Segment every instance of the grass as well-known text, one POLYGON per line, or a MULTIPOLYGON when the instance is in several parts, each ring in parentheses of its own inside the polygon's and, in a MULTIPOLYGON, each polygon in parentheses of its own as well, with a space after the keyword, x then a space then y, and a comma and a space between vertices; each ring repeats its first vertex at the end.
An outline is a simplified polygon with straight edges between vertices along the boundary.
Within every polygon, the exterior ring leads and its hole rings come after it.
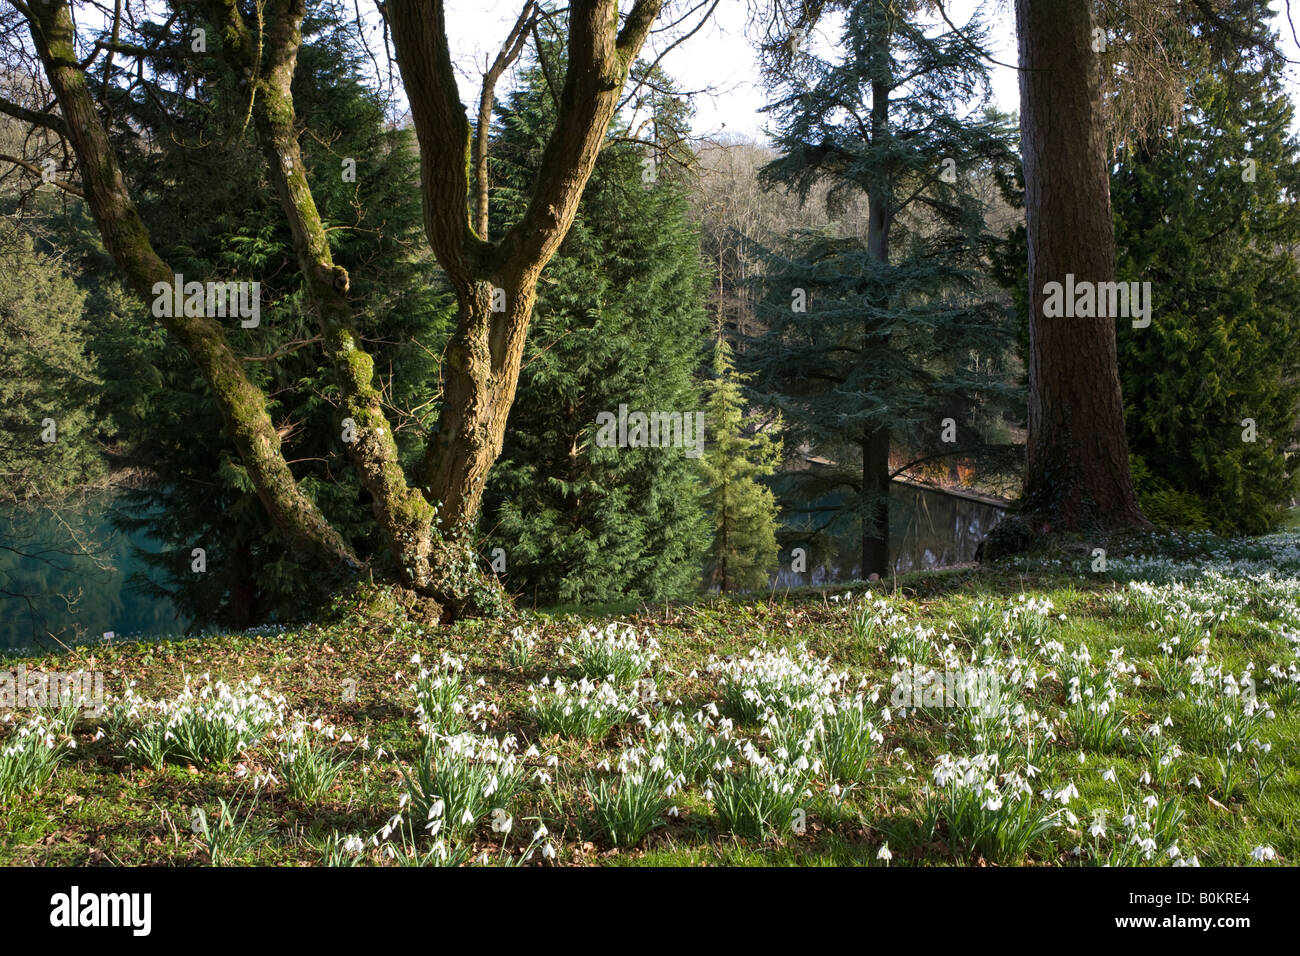
POLYGON ((78 649, 70 654, 22 659, 29 671, 99 670, 114 699, 103 716, 61 715, 52 733, 33 714, 12 713, 0 727, 0 751, 11 750, 9 782, 0 792, 0 865, 241 865, 1060 865, 1289 864, 1300 860, 1300 533, 1241 541, 1195 536, 1141 538, 1096 574, 1086 547, 904 578, 889 584, 619 609, 616 616, 528 612, 509 622, 465 621, 446 629, 354 617, 282 633, 78 649), (953 702, 951 690, 989 685, 996 693, 953 702))

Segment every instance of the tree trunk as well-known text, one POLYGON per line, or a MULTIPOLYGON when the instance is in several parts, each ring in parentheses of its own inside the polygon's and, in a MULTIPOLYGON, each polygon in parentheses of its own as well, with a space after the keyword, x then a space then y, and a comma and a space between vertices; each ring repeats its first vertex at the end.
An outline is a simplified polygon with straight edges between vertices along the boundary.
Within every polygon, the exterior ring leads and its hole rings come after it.
POLYGON ((235 71, 260 78, 249 92, 258 137, 279 202, 290 228, 295 252, 311 308, 319 323, 325 357, 330 362, 341 390, 341 420, 351 420, 355 439, 343 445, 372 501, 373 510, 398 578, 405 586, 428 596, 437 596, 430 564, 433 509, 418 489, 409 486, 401 466, 393 430, 384 413, 379 389, 375 387, 373 362, 356 333, 348 297, 349 278, 345 269, 334 264, 325 229, 309 185, 298 139, 292 84, 301 38, 300 26, 306 11, 305 0, 270 0, 264 11, 265 31, 262 37, 253 37, 236 6, 217 0, 208 5, 214 22, 222 27, 223 56, 235 71))
POLYGON ((889 470, 890 434, 888 429, 881 427, 867 435, 863 448, 863 498, 867 505, 863 518, 862 549, 862 577, 867 580, 873 573, 885 578, 890 570, 889 499, 890 483, 889 470), (868 531, 874 525, 875 531, 868 531))
MULTIPOLYGON (((862 578, 867 579, 873 574, 885 577, 889 570, 889 458, 891 437, 888 427, 880 425, 874 428, 868 427, 864 435, 863 448, 862 498, 864 502, 862 542, 862 578)), ((890 252, 889 234, 891 222, 890 200, 892 184, 882 177, 876 177, 871 184, 868 196, 868 226, 867 247, 868 255, 883 267, 888 265, 890 252)), ((871 124, 872 146, 878 146, 889 134, 889 86, 881 80, 872 83, 872 107, 871 124)), ((871 344, 878 334, 869 327, 865 330, 863 359, 871 362, 871 344)), ((874 290, 879 306, 887 305, 888 289, 874 290)), ((888 48, 888 36, 881 42, 888 48)))
POLYGON ((437 525, 445 535, 459 536, 477 516, 486 476, 501 449, 506 422, 516 388, 538 277, 565 237, 606 135, 630 68, 662 6, 662 0, 635 0, 621 26, 617 0, 573 0, 569 7, 568 61, 555 126, 544 149, 539 172, 526 212, 498 242, 487 242, 471 226, 468 173, 473 157, 470 127, 461 104, 447 41, 443 0, 390 0, 384 5, 420 145, 422 191, 427 239, 458 297, 458 326, 445 352, 443 401, 436 432, 430 439, 416 478, 430 500, 438 503, 437 525))
POLYGON ((1066 282, 1067 273, 1077 281, 1106 282, 1114 279, 1114 252, 1105 133, 1100 114, 1100 66, 1093 44, 1091 5, 1077 0, 1017 0, 1021 98, 1021 127, 1029 248, 1030 334, 1027 458, 1024 498, 1028 512, 1058 528, 1075 530, 1112 529, 1147 525, 1137 503, 1130 472, 1117 361, 1115 318, 1044 317, 1045 284, 1066 282))
POLYGON ((437 428, 427 447, 417 480, 431 500, 441 502, 437 520, 444 534, 458 535, 477 515, 488 472, 502 449, 506 424, 518 382, 528 323, 532 312, 536 280, 515 279, 499 286, 490 281, 474 282, 472 295, 461 298, 456 331, 444 354, 444 390, 437 428), (494 313, 493 304, 504 308, 494 313))

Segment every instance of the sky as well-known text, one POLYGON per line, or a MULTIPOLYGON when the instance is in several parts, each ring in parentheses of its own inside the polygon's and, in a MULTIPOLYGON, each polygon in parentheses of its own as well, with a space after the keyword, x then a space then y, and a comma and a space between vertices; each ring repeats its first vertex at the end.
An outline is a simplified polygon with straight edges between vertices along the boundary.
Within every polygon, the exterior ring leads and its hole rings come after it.
MULTIPOLYGON (((766 117, 761 111, 765 101, 752 45, 746 34, 747 0, 722 0, 718 10, 702 30, 667 55, 662 64, 684 90, 710 89, 714 91, 696 96, 695 134, 708 137, 726 133, 763 140, 766 117)), ((460 70, 463 103, 475 104, 484 58, 493 56, 520 9, 520 0, 446 0, 451 47, 460 70)), ((1017 62, 1013 0, 949 0, 947 10, 954 23, 964 24, 976 9, 982 7, 990 30, 993 58, 1007 65, 1017 62)), ((991 64, 994 102, 1006 112, 1019 111, 1019 93, 1015 69, 991 64)), ((1300 52, 1283 17, 1273 22, 1282 32, 1289 60, 1300 61, 1300 52)), ((1300 101, 1300 64, 1288 67, 1293 97, 1300 101)), ((1294 0, 1294 16, 1300 28, 1300 0, 1294 0)), ((1275 0, 1273 7, 1281 12, 1286 0, 1275 0)), ((823 30, 822 42, 830 36, 823 30)))

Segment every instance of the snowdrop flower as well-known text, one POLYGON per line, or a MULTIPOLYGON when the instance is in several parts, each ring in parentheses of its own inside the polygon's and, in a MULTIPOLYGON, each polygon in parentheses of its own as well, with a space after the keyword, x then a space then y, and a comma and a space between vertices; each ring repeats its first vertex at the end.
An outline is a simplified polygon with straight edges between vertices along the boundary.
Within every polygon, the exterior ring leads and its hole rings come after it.
POLYGON ((1113 768, 1109 768, 1101 773, 1101 776, 1104 781, 1111 782, 1116 782, 1116 775, 1113 768))
POLYGON ((351 834, 344 842, 342 846, 343 850, 350 855, 355 856, 359 855, 364 849, 364 844, 360 837, 351 834))
POLYGON ((492 811, 491 818, 491 825, 493 832, 508 834, 513 824, 512 818, 501 808, 497 808, 492 811))
POLYGON ((887 865, 892 859, 892 854, 886 841, 877 853, 875 857, 879 860, 885 861, 887 865))
POLYGON ((1277 854, 1273 847, 1266 845, 1254 847, 1251 853, 1252 858, 1258 862, 1265 862, 1274 860, 1277 854))

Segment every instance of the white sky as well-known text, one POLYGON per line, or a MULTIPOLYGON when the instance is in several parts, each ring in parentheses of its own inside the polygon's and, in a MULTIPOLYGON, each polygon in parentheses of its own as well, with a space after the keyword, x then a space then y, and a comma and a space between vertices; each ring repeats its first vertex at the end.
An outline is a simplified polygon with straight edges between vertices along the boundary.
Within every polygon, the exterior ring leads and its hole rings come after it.
MULTIPOLYGON (((761 139, 766 118, 761 112, 765 100, 751 43, 746 34, 747 0, 723 0, 711 23, 665 57, 662 65, 684 90, 712 88, 715 92, 696 96, 695 135, 715 135, 723 131, 761 139)), ((521 7, 520 0, 447 0, 448 23, 453 53, 462 73, 462 97, 467 106, 477 102, 478 79, 484 59, 494 55, 521 7)), ((962 26, 981 5, 989 24, 993 58, 1009 65, 1017 62, 1013 0, 948 0, 947 9, 954 22, 962 26)), ((1014 69, 991 64, 994 99, 998 107, 1010 113, 1019 110, 1018 83, 1014 69)), ((1288 58, 1300 62, 1300 54, 1284 16, 1274 20, 1274 28, 1281 31, 1288 58)), ((1300 92, 1300 68, 1293 64, 1288 68, 1293 98, 1300 92)), ((1273 9, 1283 11, 1285 0, 1273 0, 1273 9)), ((1300 28, 1300 1, 1292 4, 1300 28)), ((823 31, 823 40, 831 37, 823 31)))

